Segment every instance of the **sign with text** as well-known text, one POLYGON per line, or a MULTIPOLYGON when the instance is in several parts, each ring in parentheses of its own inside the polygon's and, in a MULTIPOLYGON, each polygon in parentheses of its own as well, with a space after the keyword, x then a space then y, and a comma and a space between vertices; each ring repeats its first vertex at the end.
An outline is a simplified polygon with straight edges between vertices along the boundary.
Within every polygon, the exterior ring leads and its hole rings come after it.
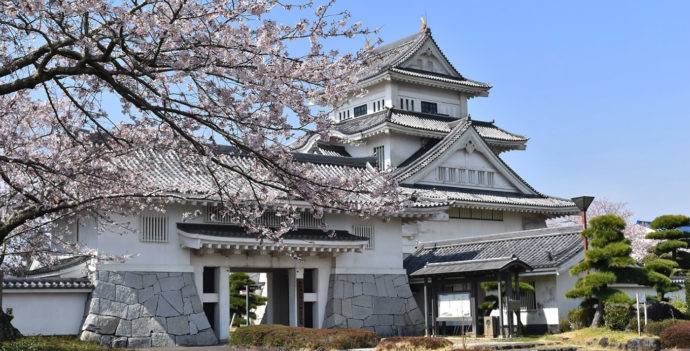
POLYGON ((471 318, 471 306, 470 293, 450 293, 448 294, 439 294, 438 297, 439 298, 438 317, 447 318, 471 318))

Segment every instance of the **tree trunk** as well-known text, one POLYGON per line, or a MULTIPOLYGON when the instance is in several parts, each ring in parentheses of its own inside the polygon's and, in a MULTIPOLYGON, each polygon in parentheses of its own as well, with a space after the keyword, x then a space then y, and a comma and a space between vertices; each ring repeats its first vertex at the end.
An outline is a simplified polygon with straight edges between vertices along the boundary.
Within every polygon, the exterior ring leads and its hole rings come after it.
POLYGON ((597 307, 595 312, 594 317, 590 326, 590 328, 597 328, 600 326, 604 311, 603 303, 599 302, 598 304, 597 302, 597 307))
POLYGON ((23 336, 17 329, 12 326, 11 321, 14 317, 5 313, 2 309, 2 296, 3 292, 2 288, 2 284, 4 280, 4 274, 0 271, 0 342, 5 341, 10 341, 15 340, 23 336))

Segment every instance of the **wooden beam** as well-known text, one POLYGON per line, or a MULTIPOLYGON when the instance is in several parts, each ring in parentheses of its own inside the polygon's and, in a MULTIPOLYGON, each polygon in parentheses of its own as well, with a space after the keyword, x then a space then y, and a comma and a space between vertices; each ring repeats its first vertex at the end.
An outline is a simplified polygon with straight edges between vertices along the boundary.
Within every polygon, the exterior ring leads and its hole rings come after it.
MULTIPOLYGON (((515 270, 514 273, 514 278, 516 282, 516 290, 515 294, 518 301, 521 301, 521 292, 519 282, 519 270, 515 270)), ((521 315, 521 311, 519 308, 516 314, 517 314, 517 334, 519 337, 522 336, 522 330, 521 315)))
POLYGON ((512 338, 515 336, 513 331, 514 327, 513 312, 512 305, 511 301, 513 300, 512 276, 511 272, 506 272, 505 276, 506 282, 506 297, 507 307, 508 329, 508 338, 512 338))
POLYGON ((425 336, 428 337, 429 335, 429 317, 428 308, 429 304, 428 297, 428 278, 424 276, 423 298, 424 296, 424 318, 425 332, 425 336))
POLYGON ((470 286, 471 292, 471 307, 472 329, 472 333, 475 338, 478 337, 477 329, 478 325, 477 321, 478 315, 477 317, 478 309, 478 287, 477 280, 473 278, 470 283, 471 287, 470 286))
POLYGON ((497 287, 498 291, 498 295, 499 321, 499 330, 501 338, 504 338, 504 323, 503 304, 502 281, 502 275, 499 273, 496 274, 497 278, 498 285, 497 287))

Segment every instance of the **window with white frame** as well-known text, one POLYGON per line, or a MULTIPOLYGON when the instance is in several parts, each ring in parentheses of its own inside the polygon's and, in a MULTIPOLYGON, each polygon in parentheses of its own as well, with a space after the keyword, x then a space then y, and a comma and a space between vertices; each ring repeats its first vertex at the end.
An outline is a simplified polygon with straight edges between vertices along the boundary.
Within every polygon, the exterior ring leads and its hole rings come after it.
POLYGON ((140 215, 140 241, 145 242, 160 242, 158 243, 168 242, 168 215, 157 213, 148 213, 140 215))
POLYGON ((384 170, 385 168, 385 163, 384 146, 383 145, 374 147, 373 151, 377 161, 377 166, 380 171, 384 170))
POLYGON ((471 184, 476 184, 476 171, 474 170, 468 170, 468 183, 471 184))
POLYGON ((487 172, 487 184, 489 187, 493 187, 494 185, 494 172, 487 172))
POLYGON ((354 224, 353 227, 353 234, 360 237, 366 238, 368 241, 365 249, 375 249, 375 244, 374 227, 369 225, 362 225, 354 224))
POLYGON ((478 171, 478 184, 481 185, 485 185, 486 181, 486 172, 484 171, 478 171))

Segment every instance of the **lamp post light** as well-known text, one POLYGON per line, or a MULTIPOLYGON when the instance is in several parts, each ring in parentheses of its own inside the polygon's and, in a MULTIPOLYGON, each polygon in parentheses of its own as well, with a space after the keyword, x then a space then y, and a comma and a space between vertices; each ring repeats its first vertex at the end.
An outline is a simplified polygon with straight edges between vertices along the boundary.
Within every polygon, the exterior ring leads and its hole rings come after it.
MULTIPOLYGON (((594 199, 594 196, 582 196, 580 197, 576 197, 571 199, 575 204, 581 211, 582 215, 582 222, 583 230, 587 230, 587 217, 586 212, 594 199)), ((584 251, 586 252, 588 248, 588 240, 586 236, 582 236, 584 237, 584 251)), ((588 274, 588 271, 585 273, 588 274)))

